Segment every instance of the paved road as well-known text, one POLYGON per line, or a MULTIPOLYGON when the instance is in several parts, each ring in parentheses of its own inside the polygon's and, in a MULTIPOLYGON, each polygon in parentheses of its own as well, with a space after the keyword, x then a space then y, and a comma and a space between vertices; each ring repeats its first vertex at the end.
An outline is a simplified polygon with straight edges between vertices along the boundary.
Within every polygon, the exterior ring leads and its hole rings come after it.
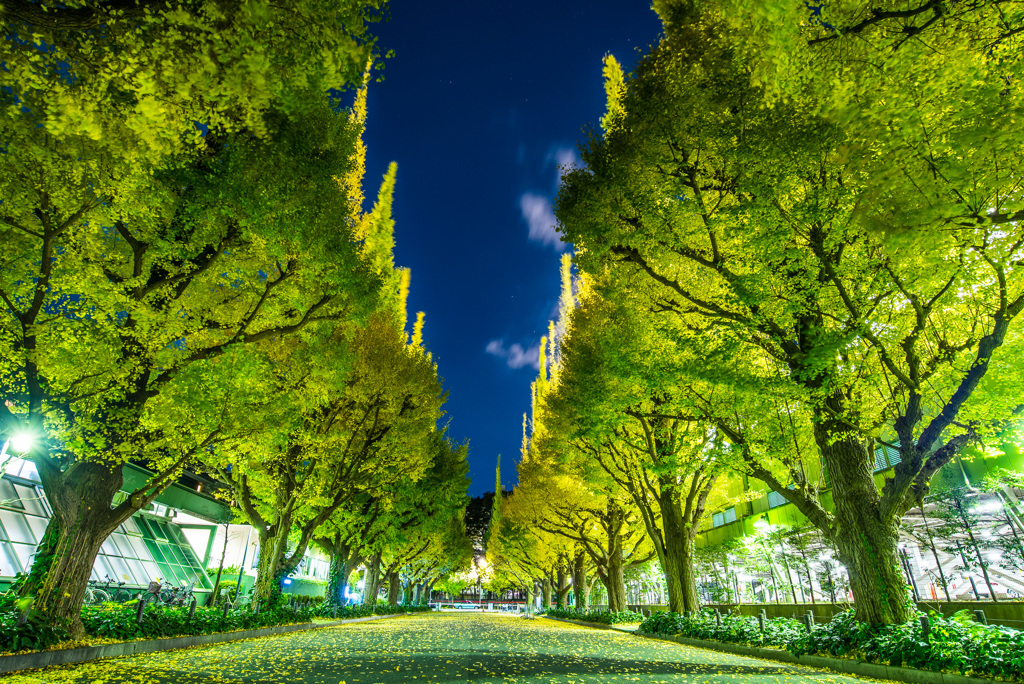
POLYGON ((510 616, 475 614, 426 614, 322 629, 313 631, 44 670, 10 677, 4 684, 224 684, 228 683, 317 684, 424 684, 458 682, 491 683, 497 682, 580 684, 587 682, 685 682, 829 684, 863 684, 865 680, 636 637, 622 632, 592 629, 543 619, 531 620, 510 616))

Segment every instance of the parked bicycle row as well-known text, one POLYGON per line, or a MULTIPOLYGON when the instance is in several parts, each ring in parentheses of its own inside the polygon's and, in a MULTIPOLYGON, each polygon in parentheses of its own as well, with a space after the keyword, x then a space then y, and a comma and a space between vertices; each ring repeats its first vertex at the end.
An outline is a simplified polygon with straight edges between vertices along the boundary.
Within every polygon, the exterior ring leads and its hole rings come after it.
POLYGON ((198 583, 198 578, 185 585, 175 586, 169 581, 158 578, 150 582, 146 589, 126 587, 126 582, 116 580, 106 576, 103 581, 91 580, 87 589, 85 600, 85 605, 97 605, 105 603, 127 603, 139 600, 149 603, 171 606, 185 606, 198 601, 194 591, 198 583))

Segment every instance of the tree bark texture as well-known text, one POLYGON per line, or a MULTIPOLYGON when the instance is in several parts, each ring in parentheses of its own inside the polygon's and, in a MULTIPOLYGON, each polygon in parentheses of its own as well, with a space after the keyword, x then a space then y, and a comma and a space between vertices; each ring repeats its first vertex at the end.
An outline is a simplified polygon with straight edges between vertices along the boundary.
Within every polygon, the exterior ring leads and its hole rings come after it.
POLYGON ((370 559, 370 563, 366 571, 366 575, 364 581, 364 590, 363 605, 372 607, 376 605, 378 591, 379 589, 378 580, 380 572, 380 566, 381 558, 379 553, 375 553, 370 559))
POLYGON ((842 426, 828 420, 815 424, 815 438, 831 480, 834 506, 834 520, 830 536, 838 551, 839 558, 849 571, 857 619, 872 625, 902 623, 910 620, 911 612, 906 583, 900 568, 897 546, 899 538, 898 519, 883 515, 879 493, 873 478, 872 467, 874 460, 867 443, 843 433, 842 426))
POLYGON ((579 612, 585 612, 589 606, 589 585, 586 568, 586 555, 582 550, 578 550, 574 557, 572 565, 572 584, 575 597, 576 609, 579 612))
POLYGON ((388 572, 386 576, 388 583, 388 596, 387 600, 390 605, 398 605, 402 597, 402 585, 399 571, 397 569, 388 572))
POLYGON ((20 592, 22 596, 34 596, 33 609, 44 613, 48 625, 67 628, 73 638, 85 637, 80 614, 90 576, 101 545, 114 530, 137 509, 124 506, 112 510, 111 503, 123 483, 121 466, 109 467, 99 463, 78 463, 45 488, 53 513, 38 549, 28 579, 20 592))
POLYGON ((346 594, 349 584, 349 579, 352 572, 363 560, 349 543, 336 541, 332 544, 328 584, 326 595, 326 599, 329 605, 345 605, 347 601, 346 594))
POLYGON ((603 578, 608 597, 609 611, 619 612, 626 609, 626 601, 624 577, 623 554, 621 530, 623 521, 623 511, 616 503, 610 502, 608 511, 610 519, 608 538, 608 551, 606 572, 603 578))
POLYGON ((273 606, 278 602, 282 593, 282 579, 294 568, 287 568, 282 565, 282 561, 285 557, 287 551, 288 535, 291 528, 290 519, 281 519, 275 524, 259 530, 259 557, 257 567, 257 576, 254 591, 254 595, 263 606, 273 606))
POLYGON ((565 564, 558 566, 557 573, 556 606, 559 608, 564 608, 566 604, 566 597, 571 587, 569 581, 570 573, 566 572, 565 564))
POLYGON ((547 608, 551 606, 552 598, 552 584, 550 576, 546 575, 542 580, 541 584, 542 596, 542 607, 547 608))
POLYGON ((659 551, 667 586, 670 611, 681 614, 699 611, 699 600, 693 563, 693 533, 695 525, 688 526, 676 494, 667 482, 663 482, 658 500, 662 523, 662 537, 656 545, 659 551))

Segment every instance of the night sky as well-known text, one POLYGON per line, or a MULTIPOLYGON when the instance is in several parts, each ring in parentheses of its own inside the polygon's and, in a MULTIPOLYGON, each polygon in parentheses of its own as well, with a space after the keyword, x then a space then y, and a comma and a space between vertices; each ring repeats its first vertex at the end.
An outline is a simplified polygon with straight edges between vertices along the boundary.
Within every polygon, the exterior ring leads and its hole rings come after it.
POLYGON ((558 241, 549 207, 557 192, 558 166, 577 158, 576 147, 584 126, 599 119, 604 109, 601 57, 610 51, 629 69, 642 49, 657 41, 661 25, 647 2, 640 0, 573 2, 521 0, 514 2, 391 0, 391 21, 374 26, 383 51, 396 51, 384 68, 384 82, 371 84, 368 101, 366 185, 369 205, 389 161, 398 161, 398 172, 394 203, 396 264, 411 268, 410 321, 417 311, 426 311, 425 342, 433 354, 450 395, 445 407, 453 440, 470 442, 471 496, 494 489, 496 456, 501 453, 504 488, 513 487, 522 431, 522 414, 529 409, 529 387, 536 374, 537 344, 553 318, 559 294, 558 260, 567 246, 558 241))

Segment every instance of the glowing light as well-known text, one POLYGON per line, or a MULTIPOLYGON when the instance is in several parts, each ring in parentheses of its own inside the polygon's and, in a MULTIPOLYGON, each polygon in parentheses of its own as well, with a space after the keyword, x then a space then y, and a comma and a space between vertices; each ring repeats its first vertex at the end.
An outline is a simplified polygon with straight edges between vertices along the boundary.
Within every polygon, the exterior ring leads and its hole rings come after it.
POLYGON ((1001 510, 1002 506, 1001 501, 994 499, 986 502, 981 503, 974 507, 973 512, 977 514, 995 513, 1001 510))
POLYGON ((771 529, 771 526, 765 519, 761 518, 754 522, 753 527, 759 532, 765 533, 771 529))
POLYGON ((15 452, 23 454, 29 452, 33 448, 34 442, 33 436, 29 433, 25 432, 20 432, 12 436, 10 440, 10 446, 15 452))

